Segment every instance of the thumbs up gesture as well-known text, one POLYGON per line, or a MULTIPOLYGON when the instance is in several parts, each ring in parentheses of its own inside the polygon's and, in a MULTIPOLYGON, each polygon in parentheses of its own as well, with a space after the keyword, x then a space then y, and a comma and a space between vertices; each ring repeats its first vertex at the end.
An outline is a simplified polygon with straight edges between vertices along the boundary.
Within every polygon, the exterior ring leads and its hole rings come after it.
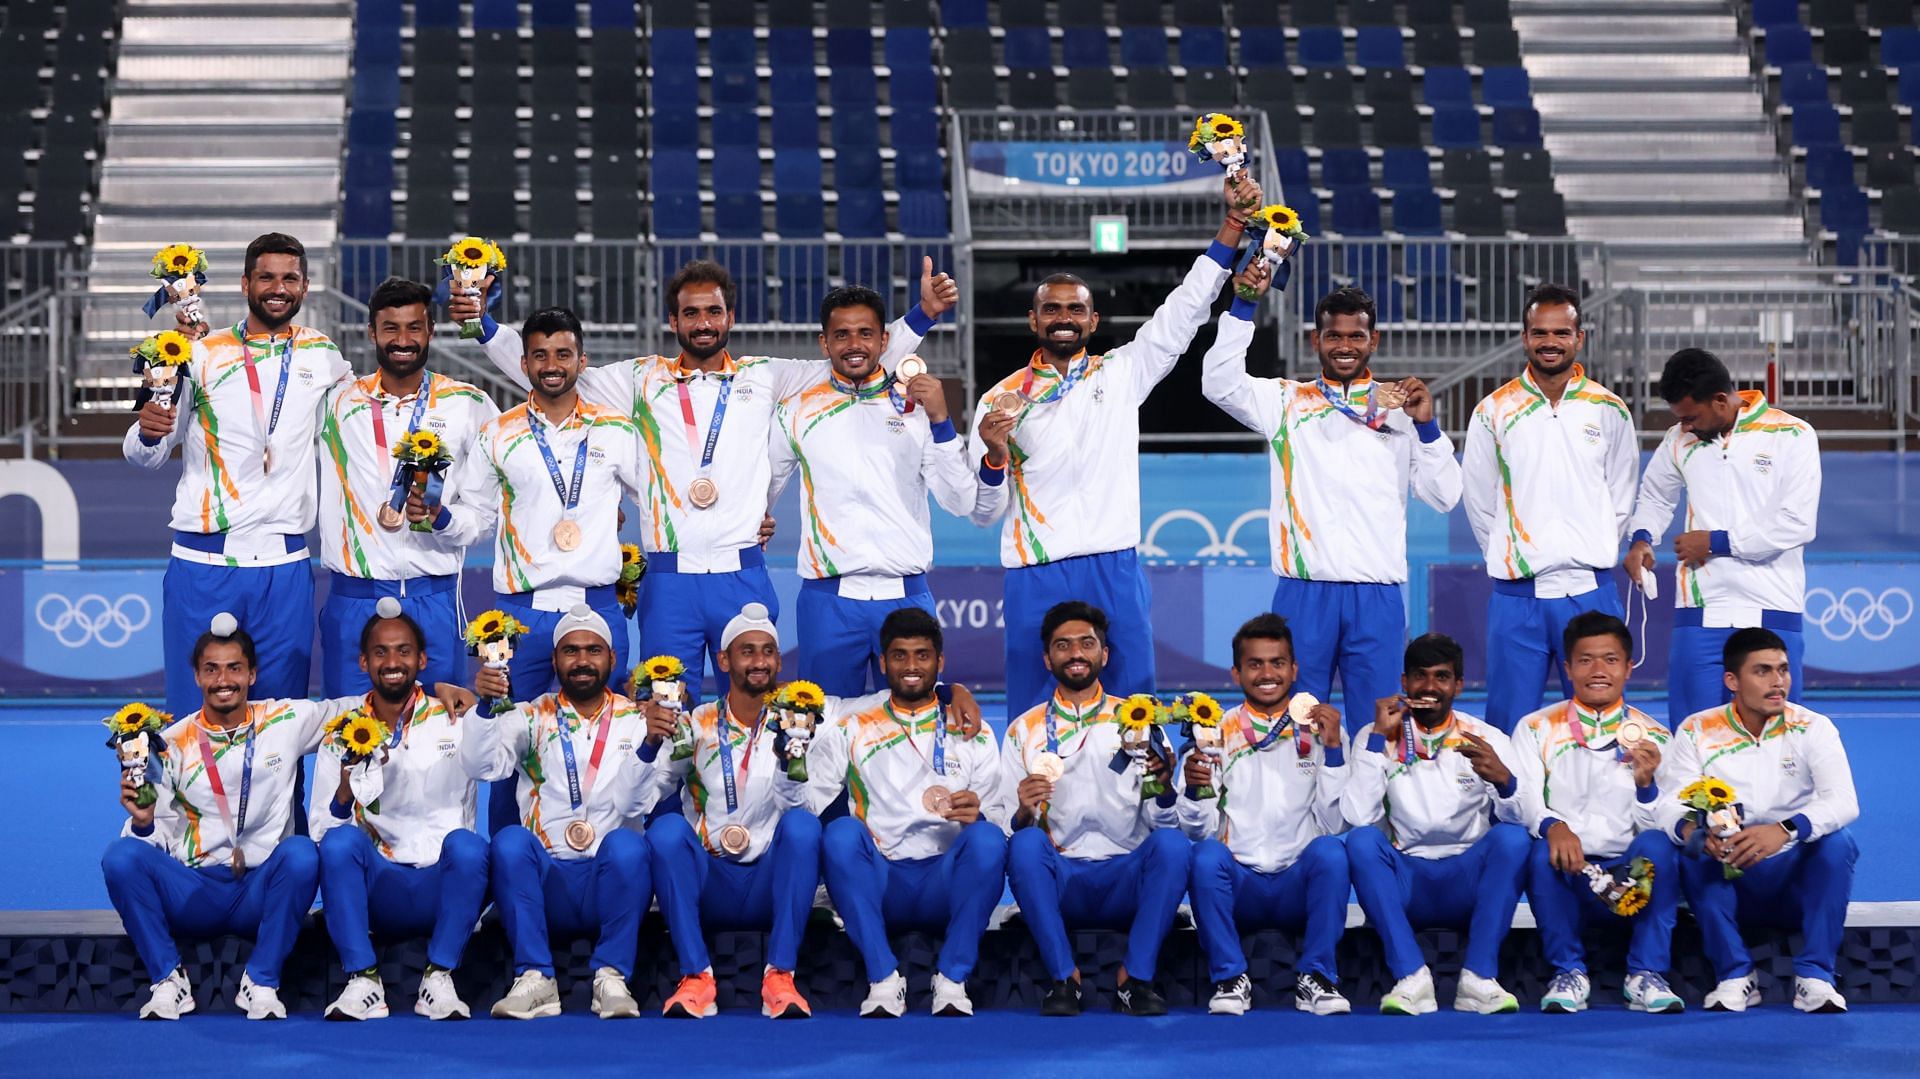
POLYGON ((942 314, 956 306, 959 296, 959 289, 956 281, 947 273, 935 273, 933 259, 924 255, 920 305, 924 313, 930 318, 937 320, 942 314))

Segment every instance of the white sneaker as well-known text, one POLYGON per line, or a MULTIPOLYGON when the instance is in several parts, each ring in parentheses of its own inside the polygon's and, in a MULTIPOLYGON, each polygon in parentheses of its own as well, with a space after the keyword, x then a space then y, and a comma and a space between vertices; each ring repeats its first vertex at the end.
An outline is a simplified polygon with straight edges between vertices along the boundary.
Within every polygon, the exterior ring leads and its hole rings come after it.
POLYGON ((1520 1009, 1517 998, 1505 989, 1494 979, 1484 978, 1468 970, 1462 969, 1454 1002, 1454 1010, 1485 1015, 1514 1013, 1520 1009))
POLYGON ((177 968, 165 978, 152 984, 148 1002, 140 1008, 139 1019, 175 1020, 195 1010, 196 1004, 183 968, 177 968))
POLYGON ((932 981, 933 998, 931 1012, 936 1017, 970 1017, 974 1014, 973 1005, 967 993, 965 984, 948 979, 942 973, 935 971, 932 981))
POLYGON ((528 1019, 556 1016, 562 1012, 555 980, 536 970, 529 970, 519 975, 511 987, 509 993, 492 1007, 491 1014, 494 1018, 528 1019))
POLYGON ((859 1016, 867 1018, 898 1018, 903 1016, 906 1008, 906 983, 904 977, 897 970, 883 980, 870 983, 870 992, 859 1008, 859 1016))
POLYGON ((595 971, 591 1008, 592 1013, 603 1019, 638 1018, 640 1013, 637 1002, 630 992, 623 974, 615 968, 605 965, 595 971))
POLYGON ((1685 1010, 1684 1002, 1672 990, 1664 976, 1658 973, 1642 971, 1629 974, 1623 986, 1623 996, 1629 1010, 1658 1014, 1678 1014, 1685 1010))
POLYGON ((1411 1016, 1432 1013, 1438 1010, 1434 983, 1429 968, 1424 965, 1413 973, 1399 980, 1380 1000, 1379 1009, 1382 1014, 1411 1016))
POLYGON ((454 985, 450 970, 435 969, 424 973, 414 1008, 414 1012, 431 1020, 462 1020, 470 1018, 470 1009, 460 998, 454 985))
POLYGON ((1241 1016, 1251 1009, 1252 1002, 1250 977, 1244 971, 1231 979, 1215 982, 1207 1011, 1213 1015, 1241 1016))
POLYGON ((1743 1012, 1749 1008, 1759 1006, 1762 1001, 1755 976, 1751 973, 1746 976, 1722 980, 1704 997, 1703 1006, 1707 1011, 1743 1012))
POLYGON ((1581 971, 1562 971, 1556 973, 1551 980, 1548 989, 1541 1002, 1542 1012, 1570 1014, 1583 1011, 1587 1008, 1591 987, 1587 975, 1581 971))
POLYGON ((243 973, 243 977, 235 996, 235 1005, 243 1010, 249 1020, 286 1019, 287 1012, 275 988, 262 986, 253 982, 249 975, 243 973))
POLYGON ((1332 981, 1314 971, 1296 975, 1296 1009, 1320 1016, 1350 1014, 1350 1003, 1337 989, 1332 981))
POLYGON ((1848 1008, 1846 1000, 1833 984, 1823 979, 1797 977, 1795 983, 1794 1006, 1796 1010, 1807 1013, 1835 1014, 1847 1012, 1848 1008))
POLYGON ((343 991, 326 1010, 324 1015, 327 1020, 363 1020, 389 1017, 389 1011, 381 980, 357 973, 352 975, 343 991))

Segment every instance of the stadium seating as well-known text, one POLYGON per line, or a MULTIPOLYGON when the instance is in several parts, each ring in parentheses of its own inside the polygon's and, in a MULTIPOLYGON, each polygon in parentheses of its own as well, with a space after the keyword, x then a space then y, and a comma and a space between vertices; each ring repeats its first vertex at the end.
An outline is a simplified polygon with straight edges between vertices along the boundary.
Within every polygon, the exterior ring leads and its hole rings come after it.
MULTIPOLYGON (((108 74, 113 70, 118 20, 112 0, 11 0, 0 12, 0 66, 15 74, 16 89, 0 107, 0 134, 8 151, 0 159, 0 237, 67 243, 85 237, 94 192, 108 74)), ((10 292, 29 282, 0 282, 10 292)))

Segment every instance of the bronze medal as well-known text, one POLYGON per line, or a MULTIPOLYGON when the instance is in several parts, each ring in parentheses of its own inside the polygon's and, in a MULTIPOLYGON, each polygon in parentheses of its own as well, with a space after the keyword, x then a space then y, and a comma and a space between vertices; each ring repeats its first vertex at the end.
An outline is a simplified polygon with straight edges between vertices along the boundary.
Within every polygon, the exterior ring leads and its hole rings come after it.
POLYGON ((556 548, 563 552, 571 552, 580 546, 582 535, 578 524, 570 519, 564 519, 555 525, 552 531, 552 540, 556 548))
POLYGON ((1014 391, 1006 391, 996 396, 993 401, 993 406, 996 410, 1010 415, 1017 414, 1025 403, 1023 396, 1019 393, 1014 391))
POLYGON ((595 838, 595 829, 585 820, 576 819, 567 825, 564 832, 564 840, 570 848, 578 852, 584 852, 592 846, 595 838))
POLYGON ((696 508, 703 509, 709 508, 716 504, 719 496, 717 485, 710 478, 703 476, 695 479, 688 487, 688 499, 696 508))
POLYGON ((917 356, 910 355, 900 361, 896 368, 894 379, 895 383, 904 391, 907 386, 914 378, 927 373, 928 369, 926 362, 917 356))
POLYGON ((923 806, 927 812, 936 816, 943 816, 950 810, 952 801, 952 792, 946 787, 939 785, 934 785, 927 788, 923 793, 923 806))
POLYGON ((1623 748, 1632 749, 1646 739, 1648 732, 1646 726, 1641 720, 1629 717, 1623 720, 1618 727, 1616 738, 1617 743, 1623 748))
POLYGON ((230 860, 231 871, 236 879, 241 876, 248 870, 244 852, 239 846, 237 836, 234 841, 234 848, 230 860))
POLYGON ((1052 752, 1042 752, 1035 757, 1030 767, 1031 773, 1044 779, 1051 783, 1057 783, 1064 775, 1065 768, 1063 759, 1059 755, 1052 752))
POLYGON ((401 513, 390 505, 383 504, 377 512, 377 520, 380 527, 385 530, 391 532, 397 531, 402 527, 404 520, 401 513))
POLYGON ((719 845, 726 854, 737 856, 742 854, 750 847, 751 837, 749 829, 737 824, 729 824, 719 832, 719 845))
POLYGON ((271 473, 272 468, 273 456, 271 446, 270 445, 263 447, 262 462, 262 468, 263 474, 271 473))
POLYGON ((1403 407, 1407 401, 1409 396, 1399 383, 1391 383, 1377 384, 1373 392, 1374 403, 1382 410, 1391 410, 1403 407))

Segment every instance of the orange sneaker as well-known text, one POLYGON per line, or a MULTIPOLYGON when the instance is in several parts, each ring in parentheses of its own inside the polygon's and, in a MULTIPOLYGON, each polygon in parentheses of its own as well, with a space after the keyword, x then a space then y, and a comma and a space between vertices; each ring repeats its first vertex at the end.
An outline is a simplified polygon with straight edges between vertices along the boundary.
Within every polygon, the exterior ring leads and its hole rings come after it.
POLYGON ((764 973, 762 987, 763 1015, 770 1018, 786 1019, 807 1018, 812 1017, 810 1007, 805 999, 795 988, 792 972, 769 969, 764 973))
POLYGON ((710 971, 684 976, 673 995, 667 1000, 663 1010, 664 1016, 670 1018, 708 1018, 717 1014, 715 977, 710 971))

